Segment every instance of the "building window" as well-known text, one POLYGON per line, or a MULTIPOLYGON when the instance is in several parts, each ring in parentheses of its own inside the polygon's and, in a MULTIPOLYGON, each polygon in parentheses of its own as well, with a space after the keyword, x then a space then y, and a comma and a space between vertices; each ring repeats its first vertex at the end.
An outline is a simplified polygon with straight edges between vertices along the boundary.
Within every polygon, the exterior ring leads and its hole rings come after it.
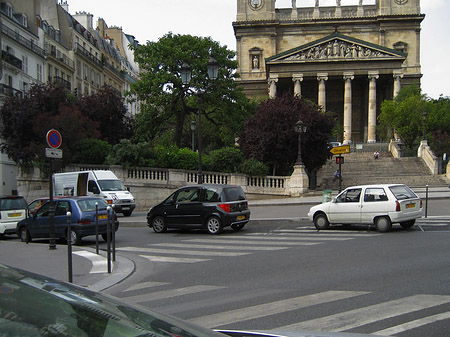
POLYGON ((27 28, 28 26, 28 19, 26 15, 22 14, 22 25, 27 28))
POLYGON ((26 74, 28 74, 28 60, 27 56, 22 56, 22 71, 26 74))
POLYGON ((77 65, 77 75, 80 79, 82 75, 82 68, 81 61, 77 59, 76 63, 77 65))
POLYGON ((37 80, 40 82, 42 82, 43 75, 42 74, 42 66, 41 64, 37 64, 37 80))
POLYGON ((8 17, 12 18, 13 14, 13 10, 11 6, 8 4, 6 4, 7 13, 8 17))

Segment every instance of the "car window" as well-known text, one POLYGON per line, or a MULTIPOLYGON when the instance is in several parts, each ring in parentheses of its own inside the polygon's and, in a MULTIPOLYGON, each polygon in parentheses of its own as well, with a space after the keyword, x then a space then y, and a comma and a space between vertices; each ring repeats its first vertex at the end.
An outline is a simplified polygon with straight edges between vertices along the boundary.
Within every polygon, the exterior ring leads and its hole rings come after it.
POLYGON ((246 200, 245 194, 241 187, 237 186, 233 186, 235 187, 228 187, 224 188, 223 192, 225 199, 224 201, 233 201, 246 200))
POLYGON ((83 200, 78 200, 77 203, 81 211, 86 212, 92 211, 96 211, 96 204, 98 204, 98 209, 101 210, 106 210, 107 206, 106 202, 102 199, 85 199, 83 200))
POLYGON ((48 217, 49 215, 50 202, 46 202, 38 211, 37 210, 36 217, 48 217))
POLYGON ((367 188, 364 195, 364 201, 367 202, 372 202, 387 201, 388 199, 384 189, 382 188, 367 188))
POLYGON ((405 185, 395 185, 397 186, 393 186, 389 187, 389 188, 396 198, 399 200, 414 198, 418 198, 416 194, 408 187, 405 185))
POLYGON ((349 189, 340 194, 336 199, 336 202, 342 203, 345 202, 359 202, 361 193, 361 189, 359 188, 357 189, 349 189))
POLYGON ((67 212, 71 210, 69 201, 58 201, 55 210, 55 216, 58 216, 67 215, 67 212))
POLYGON ((126 189, 120 180, 98 180, 98 184, 100 185, 101 190, 106 191, 123 191, 126 189))
POLYGON ((21 209, 28 209, 28 206, 24 198, 18 197, 14 197, 12 198, 8 198, 0 199, 0 211, 16 210, 21 209))
POLYGON ((200 189, 198 188, 189 188, 179 191, 179 192, 176 197, 175 201, 178 202, 192 202, 199 201, 200 193, 200 189))
POLYGON ((210 202, 219 202, 220 200, 220 196, 217 189, 211 188, 207 188, 205 191, 205 201, 210 202))

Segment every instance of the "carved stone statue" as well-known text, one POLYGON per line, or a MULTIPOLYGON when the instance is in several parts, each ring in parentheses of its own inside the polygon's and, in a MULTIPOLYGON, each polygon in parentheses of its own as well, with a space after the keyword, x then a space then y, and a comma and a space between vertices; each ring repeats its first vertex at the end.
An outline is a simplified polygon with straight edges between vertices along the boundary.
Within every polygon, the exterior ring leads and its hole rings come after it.
POLYGON ((359 0, 359 6, 362 6, 363 4, 363 0, 359 0))
POLYGON ((319 7, 319 0, 315 0, 315 7, 319 7))
POLYGON ((252 62, 253 66, 253 69, 259 69, 259 60, 257 56, 255 55, 253 58, 252 62))
POLYGON ((292 8, 295 9, 297 8, 296 3, 297 0, 292 0, 292 8))
POLYGON ((341 0, 336 0, 336 6, 339 7, 341 6, 341 0))

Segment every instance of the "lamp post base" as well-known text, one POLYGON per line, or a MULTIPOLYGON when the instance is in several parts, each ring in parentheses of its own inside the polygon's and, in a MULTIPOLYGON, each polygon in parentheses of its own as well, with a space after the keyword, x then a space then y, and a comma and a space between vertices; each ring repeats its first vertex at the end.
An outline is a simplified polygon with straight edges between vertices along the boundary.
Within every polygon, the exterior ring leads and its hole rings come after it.
POLYGON ((309 183, 309 179, 307 174, 305 170, 305 166, 303 164, 299 165, 296 164, 294 167, 294 171, 289 180, 288 187, 291 196, 300 196, 308 191, 309 183))

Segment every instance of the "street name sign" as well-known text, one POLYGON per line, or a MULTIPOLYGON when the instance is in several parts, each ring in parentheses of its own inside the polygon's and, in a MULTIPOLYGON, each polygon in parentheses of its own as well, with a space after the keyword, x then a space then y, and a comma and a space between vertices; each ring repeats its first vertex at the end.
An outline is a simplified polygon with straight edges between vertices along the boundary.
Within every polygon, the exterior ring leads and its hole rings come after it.
POLYGON ((62 159, 63 157, 63 152, 61 149, 47 148, 46 149, 46 157, 49 158, 58 159, 62 159))
POLYGON ((341 154, 350 153, 350 146, 348 145, 342 145, 344 146, 339 146, 331 148, 330 151, 333 154, 341 154))

